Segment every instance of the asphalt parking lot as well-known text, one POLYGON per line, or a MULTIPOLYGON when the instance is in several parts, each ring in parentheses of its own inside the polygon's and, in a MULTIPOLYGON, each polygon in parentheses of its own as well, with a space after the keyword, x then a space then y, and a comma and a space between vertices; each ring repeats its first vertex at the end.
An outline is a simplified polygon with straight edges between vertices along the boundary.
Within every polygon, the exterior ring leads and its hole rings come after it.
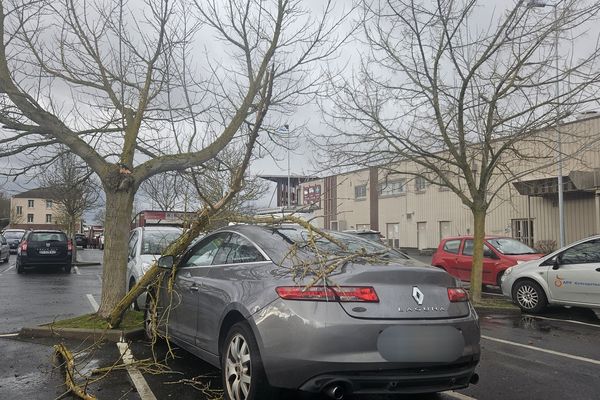
MULTIPOLYGON (((493 313, 480 315, 482 338, 482 359, 477 371, 481 378, 479 383, 461 391, 432 395, 383 397, 387 399, 524 399, 597 399, 600 391, 600 322, 592 310, 555 308, 539 317, 493 313)), ((23 275, 16 274, 13 254, 9 263, 0 265, 0 353, 3 361, 0 365, 0 399, 54 399, 64 395, 63 376, 52 362, 52 346, 60 340, 20 338, 14 335, 23 326, 28 326, 91 312, 99 300, 101 283, 101 266, 78 267, 69 275, 53 271, 37 271, 23 275)), ((142 371, 142 375, 155 399, 209 400, 214 390, 220 389, 218 371, 182 350, 174 348, 175 358, 167 363, 168 373, 155 374, 142 371)), ((98 381, 89 383, 89 391, 101 399, 148 399, 140 394, 126 371, 117 371, 98 381)), ((107 366, 119 359, 119 352, 114 342, 98 346, 86 342, 64 341, 76 354, 78 363, 84 372, 99 367, 107 366)), ((142 340, 131 344, 131 350, 136 360, 149 358, 152 351, 148 342, 142 340)), ((80 260, 101 262, 102 253, 97 250, 79 251, 80 260)), ((283 393, 281 399, 323 399, 318 396, 303 397, 293 393, 283 393)), ((161 357, 167 352, 166 343, 159 343, 153 350, 161 357)))

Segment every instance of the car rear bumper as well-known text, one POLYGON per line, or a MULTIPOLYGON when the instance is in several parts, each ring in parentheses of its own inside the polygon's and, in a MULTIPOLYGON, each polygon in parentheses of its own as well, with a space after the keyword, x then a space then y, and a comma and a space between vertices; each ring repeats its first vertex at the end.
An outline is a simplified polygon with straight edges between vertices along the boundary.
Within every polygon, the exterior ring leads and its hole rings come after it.
POLYGON ((60 266, 70 264, 72 260, 71 256, 67 257, 57 258, 37 258, 22 257, 19 259, 20 265, 24 267, 31 266, 60 266))
POLYGON ((473 376, 478 360, 473 357, 468 357, 453 364, 435 367, 415 368, 408 368, 395 370, 373 371, 361 371, 319 375, 308 380, 301 386, 299 390, 316 393, 322 392, 333 386, 340 386, 345 393, 358 395, 365 394, 401 394, 437 392, 464 388, 468 386, 473 376))
MULTIPOLYGON (((467 386, 479 360, 480 350, 480 335, 477 315, 472 308, 469 316, 450 319, 402 319, 390 320, 353 318, 346 314, 338 303, 289 301, 277 300, 252 317, 267 377, 272 386, 318 392, 336 380, 343 381, 348 388, 358 393, 407 393, 441 391, 467 386), (447 345, 455 348, 446 355, 442 345, 439 360, 426 343, 416 347, 412 354, 405 356, 392 347, 402 348, 404 331, 408 342, 420 331, 426 336, 433 331, 443 333, 445 329, 453 331, 460 341, 447 345), (381 339, 386 331, 394 333, 391 343, 388 336, 384 347, 381 339)), ((440 334, 439 343, 446 343, 444 337, 440 334)))

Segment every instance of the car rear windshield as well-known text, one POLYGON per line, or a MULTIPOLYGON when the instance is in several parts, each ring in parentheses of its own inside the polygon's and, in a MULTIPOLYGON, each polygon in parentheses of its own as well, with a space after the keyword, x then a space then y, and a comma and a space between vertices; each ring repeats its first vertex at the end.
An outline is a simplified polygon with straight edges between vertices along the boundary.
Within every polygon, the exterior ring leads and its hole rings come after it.
POLYGON ((68 237, 63 233, 40 232, 34 232, 28 237, 28 241, 35 242, 66 242, 68 237))
POLYGON ((170 243, 174 241, 180 236, 182 232, 180 231, 168 230, 170 231, 145 231, 143 237, 141 254, 160 255, 166 248, 170 243))
POLYGON ((537 253, 537 251, 517 240, 509 238, 496 238, 486 240, 501 253, 507 255, 535 254, 537 253))
POLYGON ((21 239, 23 236, 25 232, 12 231, 8 231, 3 234, 7 240, 21 239))
MULTIPOLYGON (((406 255, 396 250, 374 241, 365 239, 353 234, 327 231, 328 234, 345 245, 348 253, 365 251, 370 254, 378 254, 385 258, 404 259, 409 259, 406 255)), ((283 229, 278 229, 278 232, 292 242, 308 248, 310 235, 307 229, 303 229, 285 228, 283 229)), ((316 246, 321 251, 333 254, 345 253, 337 244, 314 233, 316 246)))

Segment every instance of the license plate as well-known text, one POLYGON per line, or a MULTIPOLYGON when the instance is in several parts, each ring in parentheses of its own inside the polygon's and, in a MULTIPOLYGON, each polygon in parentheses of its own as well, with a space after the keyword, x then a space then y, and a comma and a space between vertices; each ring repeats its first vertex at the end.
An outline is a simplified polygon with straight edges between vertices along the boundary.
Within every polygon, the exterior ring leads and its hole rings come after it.
POLYGON ((44 255, 53 255, 57 253, 56 250, 39 250, 39 254, 44 255))

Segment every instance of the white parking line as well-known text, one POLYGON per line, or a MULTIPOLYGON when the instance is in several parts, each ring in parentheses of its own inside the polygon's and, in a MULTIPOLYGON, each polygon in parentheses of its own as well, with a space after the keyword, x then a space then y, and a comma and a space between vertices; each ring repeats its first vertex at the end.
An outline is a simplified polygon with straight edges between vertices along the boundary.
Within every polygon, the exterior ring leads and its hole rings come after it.
MULTIPOLYGON (((133 366, 127 366, 126 368, 129 375, 139 395, 142 400, 157 400, 155 396, 151 390, 142 374, 138 369, 133 366)), ((127 365, 132 364, 135 360, 131 352, 127 343, 123 342, 116 343, 122 357, 123 362, 127 365)))
POLYGON ((443 394, 453 398, 463 400, 477 400, 473 397, 471 397, 457 392, 451 391, 442 392, 442 394, 443 394))
POLYGON ((0 334, 0 338, 7 337, 15 337, 19 335, 19 333, 10 333, 8 334, 0 334))
POLYGON ((527 317, 543 320, 548 320, 560 322, 566 322, 576 324, 593 327, 598 328, 600 328, 600 324, 593 324, 574 320, 568 319, 562 319, 539 316, 536 316, 527 314, 527 317))
POLYGON ((81 274, 78 267, 76 266, 74 266, 74 268, 75 274, 80 275, 81 275, 81 274))
POLYGON ((93 294, 86 294, 86 296, 88 299, 92 307, 94 312, 97 312, 99 308, 99 306, 98 304, 92 295, 93 294))
POLYGON ((496 342, 524 348, 558 356, 589 363, 597 365, 600 365, 600 360, 597 360, 565 353, 546 349, 534 346, 527 345, 510 341, 487 336, 481 334, 481 338, 492 341, 496 342))
POLYGON ((14 268, 15 268, 15 265, 12 265, 10 266, 6 269, 0 273, 0 275, 9 271, 14 268))

